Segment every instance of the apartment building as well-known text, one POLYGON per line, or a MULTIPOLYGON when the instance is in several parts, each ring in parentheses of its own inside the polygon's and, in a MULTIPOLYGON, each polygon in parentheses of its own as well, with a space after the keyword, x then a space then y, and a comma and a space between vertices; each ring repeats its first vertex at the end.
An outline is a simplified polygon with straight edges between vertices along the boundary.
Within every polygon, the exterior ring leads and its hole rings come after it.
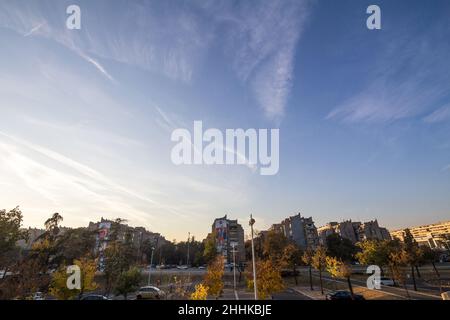
POLYGON ((295 242, 298 246, 304 250, 307 248, 311 248, 313 249, 317 247, 319 243, 318 233, 313 221, 312 217, 307 218, 303 217, 299 214, 292 216, 285 219, 280 223, 272 225, 271 229, 282 233, 289 239, 295 242))
POLYGON ((217 252, 223 256, 226 263, 233 263, 233 245, 236 251, 235 254, 236 263, 245 262, 245 253, 244 234, 244 230, 237 220, 231 220, 227 218, 227 214, 224 217, 215 219, 212 227, 212 231, 215 236, 216 248, 217 252))
POLYGON ((377 220, 376 220, 360 223, 362 222, 355 222, 348 220, 339 223, 337 222, 331 222, 323 226, 318 228, 319 240, 320 244, 326 244, 326 239, 329 235, 334 233, 338 234, 342 237, 348 239, 353 243, 355 243, 366 240, 390 240, 391 238, 389 231, 385 227, 380 227, 377 220))
MULTIPOLYGON (((420 226, 409 228, 412 235, 419 245, 424 245, 428 246, 432 248, 440 248, 450 250, 450 221, 445 222, 441 222, 433 224, 420 226)), ((390 233, 394 238, 398 238, 399 240, 404 241, 404 235, 406 229, 402 229, 391 231, 390 233)))

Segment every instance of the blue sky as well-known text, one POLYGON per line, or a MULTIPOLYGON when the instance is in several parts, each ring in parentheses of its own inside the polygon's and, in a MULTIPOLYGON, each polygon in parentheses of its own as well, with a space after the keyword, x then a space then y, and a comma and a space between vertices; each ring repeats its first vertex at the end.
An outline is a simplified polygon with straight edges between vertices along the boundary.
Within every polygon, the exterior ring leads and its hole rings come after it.
POLYGON ((427 1, 230 1, 4 1, 0 1, 0 155, 0 207, 11 208, 20 204, 25 216, 25 225, 40 226, 55 210, 64 215, 64 225, 78 226, 103 217, 124 217, 133 225, 143 225, 172 239, 184 239, 189 231, 201 239, 209 232, 213 219, 226 214, 241 221, 246 229, 249 214, 253 212, 260 230, 296 212, 313 217, 318 227, 330 221, 378 219, 380 223, 392 229, 450 219, 450 211, 450 2, 443 0, 427 1), (178 127, 192 129, 194 120, 202 120, 205 128, 280 128, 280 170, 276 176, 262 176, 245 166, 174 166, 170 160, 171 132, 178 127), (66 6, 77 3, 81 9, 81 30, 66 29, 66 6), (368 30, 366 8, 372 4, 380 5, 382 15, 382 30, 368 30))

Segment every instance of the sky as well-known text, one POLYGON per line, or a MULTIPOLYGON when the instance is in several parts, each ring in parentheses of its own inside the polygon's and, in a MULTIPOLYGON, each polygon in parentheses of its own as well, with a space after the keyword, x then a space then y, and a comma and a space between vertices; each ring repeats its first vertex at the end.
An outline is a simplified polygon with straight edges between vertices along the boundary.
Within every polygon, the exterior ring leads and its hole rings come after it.
POLYGON ((256 1, 208 0, 128 1, 0 0, 0 208, 11 209, 19 205, 24 215, 24 226, 42 227, 45 220, 55 212, 62 214, 65 226, 84 226, 101 218, 124 218, 132 226, 143 226, 170 239, 185 240, 189 232, 202 240, 210 230, 214 219, 225 215, 240 222, 247 233, 249 215, 253 213, 258 231, 299 212, 306 217, 312 216, 317 227, 331 221, 378 219, 380 225, 393 229, 450 220, 450 4, 447 0, 349 1, 304 0, 256 1), (232 129, 239 128, 279 128, 279 172, 265 177, 246 165, 174 165, 171 160, 171 133, 179 127, 192 131, 195 120, 202 121, 204 128, 232 129), (368 30, 366 7, 375 3, 381 8, 381 30, 368 30), (74 3, 81 8, 81 30, 68 30, 66 8, 74 3))

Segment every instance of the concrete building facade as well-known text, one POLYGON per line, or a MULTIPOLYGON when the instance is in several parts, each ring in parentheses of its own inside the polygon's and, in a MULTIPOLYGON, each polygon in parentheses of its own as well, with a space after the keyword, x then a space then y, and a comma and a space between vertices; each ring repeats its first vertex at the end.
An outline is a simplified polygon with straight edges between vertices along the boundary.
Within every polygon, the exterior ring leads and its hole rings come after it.
POLYGON ((223 256, 225 263, 233 263, 233 244, 236 250, 235 254, 236 264, 245 262, 245 253, 244 234, 244 230, 237 220, 231 220, 227 218, 227 214, 224 217, 215 219, 212 227, 212 231, 215 236, 215 240, 217 253, 223 256))
POLYGON ((337 222, 331 222, 322 227, 318 228, 319 242, 324 245, 326 244, 326 239, 329 235, 334 233, 338 234, 343 238, 349 239, 352 243, 355 243, 366 240, 390 240, 391 238, 389 231, 385 228, 379 226, 378 221, 376 220, 360 223, 362 222, 355 222, 348 220, 339 223, 337 222))
MULTIPOLYGON (((450 250, 450 221, 445 222, 441 222, 433 224, 409 228, 412 235, 419 245, 429 246, 433 249, 438 248, 450 250)), ((402 241, 404 241, 404 233, 406 229, 395 230, 390 232, 393 238, 397 238, 402 241)))
POLYGON ((289 239, 295 242, 300 248, 304 250, 308 248, 314 249, 318 246, 319 242, 318 234, 317 229, 314 224, 312 217, 306 218, 304 216, 303 218, 299 212, 298 214, 287 218, 280 223, 272 225, 271 230, 279 231, 285 235, 289 239))

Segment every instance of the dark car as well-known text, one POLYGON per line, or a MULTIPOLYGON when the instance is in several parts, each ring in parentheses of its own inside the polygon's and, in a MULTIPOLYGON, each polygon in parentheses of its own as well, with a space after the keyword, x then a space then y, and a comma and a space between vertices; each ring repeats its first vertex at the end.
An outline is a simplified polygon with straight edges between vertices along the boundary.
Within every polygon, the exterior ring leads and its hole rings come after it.
POLYGON ((110 300, 107 297, 99 294, 89 294, 81 297, 80 300, 98 300, 96 301, 103 300, 110 300))
POLYGON ((330 293, 326 294, 326 300, 365 300, 365 299, 362 295, 354 294, 353 295, 348 291, 340 290, 330 293))

